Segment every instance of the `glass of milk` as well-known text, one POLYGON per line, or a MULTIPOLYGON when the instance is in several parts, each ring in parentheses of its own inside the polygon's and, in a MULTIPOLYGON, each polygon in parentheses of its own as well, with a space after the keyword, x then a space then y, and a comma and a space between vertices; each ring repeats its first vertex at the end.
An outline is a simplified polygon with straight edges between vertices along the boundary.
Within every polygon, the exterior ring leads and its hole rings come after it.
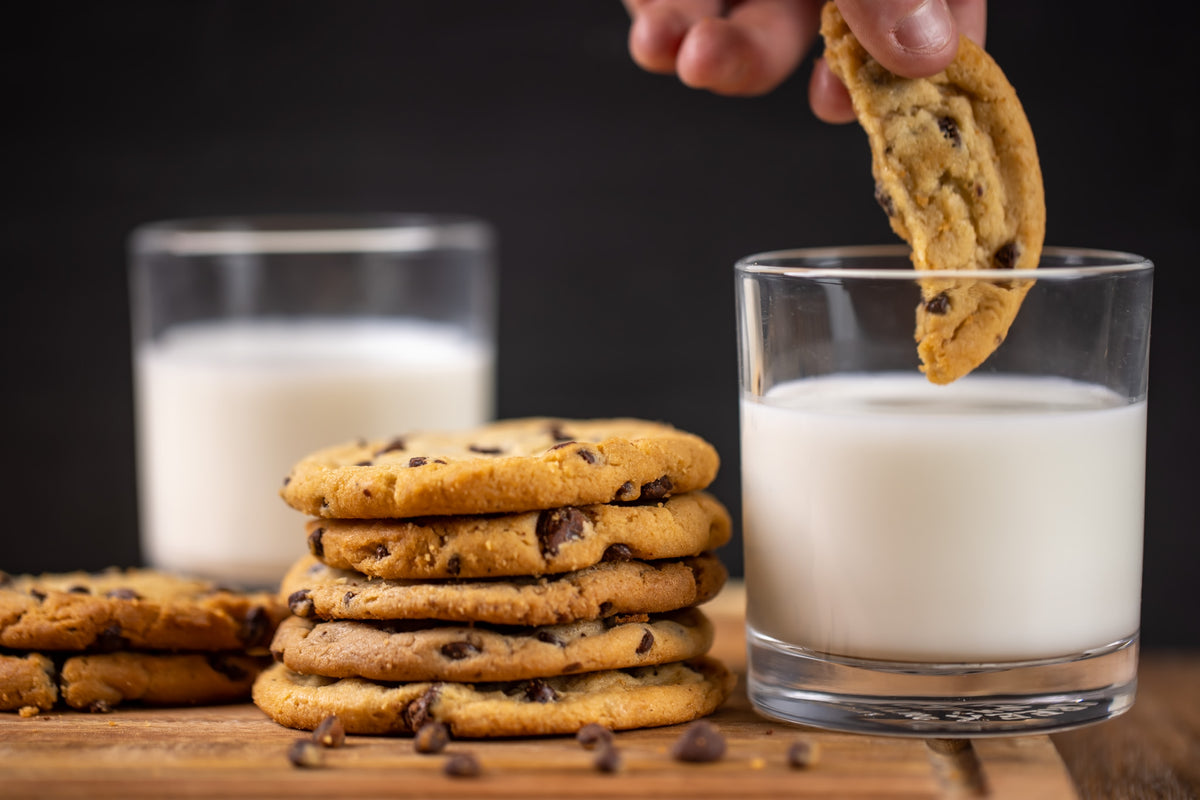
MULTIPOLYGON (((1038 270, 1020 276, 1035 279, 1004 341, 980 367, 950 385, 934 385, 921 374, 913 335, 920 279, 902 247, 857 247, 774 252, 747 257, 736 264, 749 696, 758 711, 773 718, 847 731, 928 737, 966 737, 1059 730, 1113 717, 1130 707, 1135 691, 1140 599, 1152 264, 1138 255, 1048 247, 1038 270)), ((939 273, 966 281, 1013 281, 1016 272, 939 273)))
POLYGON ((304 519, 280 500, 278 491, 293 462, 314 450, 358 438, 391 437, 413 429, 471 427, 493 417, 496 291, 493 230, 485 222, 469 217, 425 215, 365 215, 198 219, 149 224, 134 231, 130 241, 140 534, 144 558, 152 566, 207 576, 234 584, 272 586, 305 549, 304 519))

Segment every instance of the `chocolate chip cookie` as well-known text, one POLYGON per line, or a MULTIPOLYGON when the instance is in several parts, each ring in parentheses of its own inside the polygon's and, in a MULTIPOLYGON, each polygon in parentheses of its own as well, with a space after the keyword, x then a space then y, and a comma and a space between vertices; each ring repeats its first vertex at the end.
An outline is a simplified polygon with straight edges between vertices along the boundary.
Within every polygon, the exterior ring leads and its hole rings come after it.
POLYGON ((0 711, 29 711, 48 710, 54 706, 58 697, 57 672, 52 661, 44 655, 32 653, 17 655, 0 655, 0 711))
POLYGON ((73 656, 66 659, 60 672, 62 700, 72 708, 90 711, 108 711, 125 702, 162 706, 210 705, 244 700, 249 696, 252 684, 263 668, 270 664, 270 658, 249 656, 241 653, 173 654, 165 653, 119 652, 73 656))
POLYGON ((529 628, 437 623, 425 620, 411 622, 315 621, 294 617, 280 625, 271 649, 276 658, 294 672, 335 678, 354 677, 393 682, 434 681, 508 681, 642 666, 685 660, 705 654, 712 644, 713 630, 710 621, 696 608, 658 615, 636 615, 529 628))
POLYGON ((337 679, 298 675, 279 663, 265 671, 254 686, 254 702, 277 722, 289 727, 311 730, 329 715, 336 714, 348 733, 365 734, 413 733, 429 720, 447 724, 453 737, 467 738, 573 734, 590 722, 615 730, 683 723, 711 713, 729 694, 736 678, 720 663, 707 657, 688 662, 503 683, 377 683, 358 678, 337 679))
POLYGON ((715 448, 699 437, 662 423, 631 419, 581 420, 531 418, 502 421, 467 431, 415 434, 384 441, 351 443, 322 450, 300 461, 286 478, 281 497, 297 510, 321 518, 403 518, 431 515, 507 513, 614 502, 656 501, 706 487, 716 475, 719 461, 715 448))
MULTIPOLYGON (((1045 206, 1041 172, 1032 131, 1014 89, 991 57, 966 37, 960 38, 957 56, 944 71, 924 79, 903 78, 886 70, 859 44, 833 2, 826 3, 821 17, 826 61, 848 89, 860 123, 869 137, 877 197, 895 232, 912 247, 912 262, 917 270, 999 270, 1009 274, 1038 267, 1045 230, 1045 206)), ((917 309, 916 337, 924 371, 934 383, 949 383, 979 366, 1003 341, 1033 280, 1007 274, 1003 279, 929 278, 920 281, 922 300, 917 309)))
POLYGON ((375 620, 425 619, 527 626, 550 625, 628 614, 665 612, 700 604, 712 598, 724 584, 728 573, 716 557, 707 554, 695 557, 650 562, 636 561, 604 562, 582 570, 546 576, 460 581, 412 581, 373 579, 356 572, 330 568, 309 555, 299 560, 282 580, 281 589, 295 615, 307 618, 375 620))
POLYGON ((731 521, 725 506, 705 492, 692 492, 652 504, 571 506, 517 514, 431 517, 398 520, 315 520, 308 523, 308 542, 311 553, 328 566, 355 570, 374 577, 401 579, 471 578, 559 573, 577 570, 607 560, 651 560, 695 555, 724 545, 730 539, 731 521))
POLYGON ((289 614, 286 605, 270 593, 241 593, 208 582, 147 570, 113 570, 97 573, 76 572, 38 575, 0 576, 0 647, 36 651, 126 650, 131 649, 157 650, 230 651, 267 647, 278 623, 289 614))

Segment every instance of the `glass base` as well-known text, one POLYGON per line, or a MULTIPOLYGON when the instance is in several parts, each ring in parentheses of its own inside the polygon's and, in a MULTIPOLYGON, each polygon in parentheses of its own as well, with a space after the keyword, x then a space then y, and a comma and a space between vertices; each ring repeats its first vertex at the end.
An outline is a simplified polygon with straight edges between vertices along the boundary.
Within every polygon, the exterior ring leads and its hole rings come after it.
POLYGON ((1055 732, 1107 720, 1129 709, 1135 697, 1138 648, 1138 634, 1099 649, 1055 659, 1001 663, 933 664, 852 659, 813 652, 763 635, 748 628, 748 696, 757 712, 782 721, 853 733, 930 738, 963 738, 1055 732))

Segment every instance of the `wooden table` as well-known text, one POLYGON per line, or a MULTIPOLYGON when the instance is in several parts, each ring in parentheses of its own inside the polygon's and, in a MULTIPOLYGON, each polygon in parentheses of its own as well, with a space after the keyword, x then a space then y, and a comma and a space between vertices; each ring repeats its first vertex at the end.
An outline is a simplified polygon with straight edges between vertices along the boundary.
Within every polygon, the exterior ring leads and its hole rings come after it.
MULTIPOLYGON (((120 709, 110 714, 50 713, 27 719, 0 713, 0 798, 335 797, 562 797, 691 798, 812 797, 885 798, 978 796, 980 783, 987 796, 1001 798, 1200 798, 1200 653, 1144 653, 1139 696, 1133 710, 1117 720, 1066 734, 978 740, 966 754, 941 754, 919 740, 835 734, 770 722, 754 715, 742 690, 711 718, 730 745, 723 761, 691 766, 671 760, 668 750, 682 727, 623 732, 616 736, 624 767, 618 774, 602 773, 593 768, 593 754, 566 737, 492 742, 455 741, 446 753, 471 751, 484 767, 479 778, 451 778, 442 773, 446 757, 414 754, 409 738, 352 736, 344 748, 326 751, 325 766, 308 770, 291 766, 284 753, 300 733, 277 726, 251 705, 175 710, 120 709), (820 759, 806 770, 788 767, 785 755, 790 744, 800 738, 819 745, 820 759)), ((741 593, 733 586, 707 607, 719 628, 714 653, 740 670, 744 667, 741 593)))

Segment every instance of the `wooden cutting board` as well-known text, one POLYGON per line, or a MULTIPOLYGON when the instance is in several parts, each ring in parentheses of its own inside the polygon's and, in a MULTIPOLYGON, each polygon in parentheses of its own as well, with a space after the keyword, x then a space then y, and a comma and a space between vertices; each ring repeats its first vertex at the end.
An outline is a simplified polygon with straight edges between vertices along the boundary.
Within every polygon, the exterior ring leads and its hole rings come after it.
MULTIPOLYGON (((398 737, 350 737, 345 747, 325 751, 326 766, 306 770, 289 765, 285 750, 302 734, 275 725, 252 705, 176 710, 121 709, 106 715, 57 712, 27 719, 0 713, 0 797, 170 798, 175 797, 340 797, 355 800, 372 797, 563 797, 753 798, 758 797, 930 798, 980 796, 980 784, 989 798, 1076 798, 1070 778, 1048 736, 977 740, 966 758, 939 753, 920 740, 834 734, 767 721, 755 715, 741 689, 711 719, 726 737, 729 749, 721 762, 697 765, 674 762, 668 752, 683 726, 618 733, 616 741, 624 763, 621 772, 609 775, 593 769, 593 754, 568 737, 491 742, 455 741, 442 756, 415 754, 410 739, 398 737), (451 778, 442 773, 447 753, 472 751, 484 769, 478 778, 451 778), (785 763, 788 746, 801 737, 818 744, 819 760, 807 769, 792 769, 785 763), (980 771, 971 773, 972 756, 980 771)), ((718 638, 713 653, 740 671, 745 668, 741 593, 733 586, 706 608, 717 624, 718 638)))

